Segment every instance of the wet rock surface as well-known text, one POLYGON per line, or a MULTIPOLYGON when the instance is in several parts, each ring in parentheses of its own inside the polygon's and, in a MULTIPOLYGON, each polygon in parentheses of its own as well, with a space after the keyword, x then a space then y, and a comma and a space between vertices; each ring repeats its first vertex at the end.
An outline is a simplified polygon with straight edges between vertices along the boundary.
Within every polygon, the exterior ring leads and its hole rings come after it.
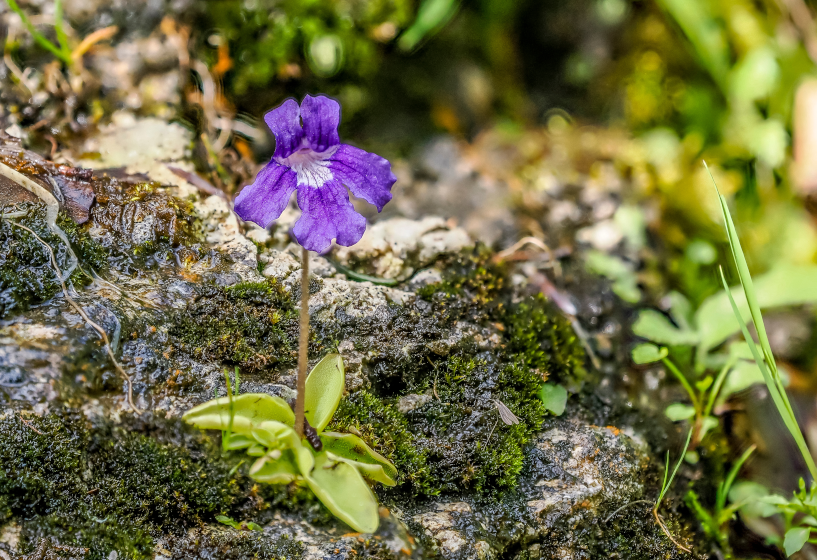
MULTIPOLYGON (((456 224, 437 217, 383 219, 372 225, 359 245, 312 258, 310 359, 313 363, 329 350, 341 352, 347 365, 347 393, 330 427, 358 433, 399 468, 398 488, 378 491, 383 506, 381 530, 375 535, 352 535, 311 497, 291 488, 258 489, 248 478, 245 465, 226 475, 238 457, 221 457, 216 444, 173 421, 192 406, 225 392, 224 369, 240 368, 243 392, 266 392, 292 398, 295 381, 300 264, 286 233, 286 220, 298 216, 290 210, 271 234, 239 223, 222 197, 205 195, 179 177, 165 183, 164 163, 133 158, 141 167, 123 171, 75 171, 43 165, 30 175, 80 177, 94 200, 79 231, 97 248, 96 261, 79 252, 85 275, 72 278, 71 297, 104 331, 133 388, 136 413, 126 400, 127 383, 113 366, 99 337, 57 289, 9 310, 0 321, 0 398, 8 427, 0 442, 8 466, 24 451, 50 481, 49 461, 71 474, 71 485, 48 487, 60 500, 37 505, 32 494, 8 500, 17 486, 0 475, 0 556, 37 555, 43 539, 55 537, 57 544, 89 548, 87 558, 407 558, 687 558, 661 533, 649 514, 634 507, 627 515, 612 515, 621 505, 655 496, 660 470, 653 459, 664 442, 635 428, 631 416, 621 416, 608 393, 597 399, 583 345, 560 310, 540 296, 531 298, 523 268, 510 268, 456 224), (535 393, 545 379, 578 389, 561 418, 549 415, 535 393), (135 499, 126 506, 91 482, 114 472, 135 499), (170 466, 142 472, 155 458, 183 457, 193 469, 179 479, 170 466), (215 514, 260 524, 262 531, 241 531, 216 524, 215 514), (494 399, 501 400, 521 421, 512 427, 500 422, 494 399), (123 534, 98 530, 107 512, 121 519, 123 534), (41 456, 42 448, 51 439, 59 461, 41 456), (190 472, 206 473, 200 488, 188 480, 190 472), (154 492, 153 485, 167 485, 174 492, 154 492), (130 463, 121 460, 135 449, 141 450, 130 463)), ((682 516, 673 515, 670 524, 681 540, 694 538, 682 516)), ((582 298, 577 313, 607 313, 590 298, 582 298)), ((170 161, 184 164, 185 150, 164 149, 170 161)), ((34 218, 43 210, 31 200, 17 200, 34 218)), ((184 145, 186 136, 175 128, 164 137, 184 145)), ((65 224, 82 221, 64 202, 65 224)), ((39 274, 51 273, 43 246, 39 274)), ((143 125, 127 121, 130 132, 143 125)))

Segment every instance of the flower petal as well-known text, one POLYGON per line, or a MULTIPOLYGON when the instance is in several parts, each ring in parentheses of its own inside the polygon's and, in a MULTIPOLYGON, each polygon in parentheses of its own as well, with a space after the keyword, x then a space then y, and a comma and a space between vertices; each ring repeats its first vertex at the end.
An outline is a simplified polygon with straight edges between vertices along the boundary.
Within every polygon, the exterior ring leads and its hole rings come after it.
POLYGON ((243 188, 236 198, 234 209, 236 213, 242 220, 253 222, 266 229, 274 220, 278 218, 286 207, 296 186, 296 174, 287 167, 271 161, 258 173, 255 182, 243 188))
POLYGON ((308 250, 323 253, 330 249, 333 238, 339 245, 350 246, 359 241, 365 231, 366 219, 354 210, 346 190, 339 181, 331 180, 318 189, 304 185, 298 187, 298 204, 302 211, 302 215, 293 228, 292 233, 300 245, 308 250))
POLYGON ((300 107, 303 121, 303 128, 310 147, 316 152, 322 152, 339 144, 339 137, 337 129, 340 121, 340 106, 338 102, 328 97, 321 95, 314 97, 306 95, 300 107))
POLYGON ((285 101, 279 106, 265 114, 264 120, 276 138, 276 146, 273 158, 285 158, 300 148, 305 134, 300 121, 300 109, 296 100, 291 98, 285 101))
POLYGON ((396 180, 396 176, 392 173, 390 163, 384 158, 377 155, 349 145, 341 144, 333 155, 329 158, 330 162, 329 167, 332 171, 334 176, 345 184, 355 196, 359 197, 376 206, 379 213, 392 196, 390 190, 396 180))

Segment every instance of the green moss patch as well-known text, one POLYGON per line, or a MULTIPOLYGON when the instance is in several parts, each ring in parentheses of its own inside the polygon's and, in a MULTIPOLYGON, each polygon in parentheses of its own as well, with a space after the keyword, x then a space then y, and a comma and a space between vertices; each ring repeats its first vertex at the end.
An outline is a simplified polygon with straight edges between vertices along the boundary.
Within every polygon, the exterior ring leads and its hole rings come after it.
MULTIPOLYGON (((60 416, 30 417, 24 422, 14 413, 0 419, 0 523, 15 519, 22 527, 22 552, 31 551, 42 537, 54 537, 63 544, 90 548, 89 559, 105 559, 113 549, 123 558, 151 558, 155 539, 163 535, 183 535, 188 529, 213 520, 218 513, 242 519, 267 507, 263 499, 254 492, 252 481, 240 473, 231 473, 234 463, 221 457, 217 448, 202 434, 189 429, 179 422, 148 415, 122 426, 105 423, 94 427, 79 415, 67 413, 60 416)), ((273 558, 278 556, 271 553, 257 557, 273 558)))
POLYGON ((566 383, 578 389, 586 373, 584 366, 586 355, 577 336, 566 319, 552 310, 543 295, 538 295, 529 301, 521 303, 509 309, 503 314, 502 321, 507 330, 508 351, 515 356, 522 366, 536 370, 543 377, 566 383))
POLYGON ((228 288, 206 287, 202 289, 191 304, 172 319, 170 333, 179 348, 197 358, 232 365, 238 365, 244 372, 253 373, 278 365, 293 365, 297 357, 297 312, 288 294, 274 281, 258 283, 241 283, 228 288))
POLYGON ((544 297, 538 296, 519 303, 513 300, 504 269, 491 263, 490 253, 480 248, 449 260, 443 281, 421 289, 418 310, 394 310, 386 328, 368 330, 358 325, 356 346, 381 357, 372 363, 372 389, 351 394, 343 400, 333 422, 332 430, 355 431, 396 464, 404 491, 425 495, 469 489, 485 495, 513 487, 523 466, 525 447, 548 414, 537 394, 546 379, 578 388, 584 376, 585 353, 569 322, 553 311, 544 297), (450 336, 460 320, 492 329, 498 339, 487 351, 466 337, 447 353, 436 341, 450 336), (501 420, 496 401, 502 402, 520 421, 510 426, 501 420), (404 413, 398 409, 402 398, 413 394, 424 403, 404 413), (390 348, 412 348, 408 355, 390 348))

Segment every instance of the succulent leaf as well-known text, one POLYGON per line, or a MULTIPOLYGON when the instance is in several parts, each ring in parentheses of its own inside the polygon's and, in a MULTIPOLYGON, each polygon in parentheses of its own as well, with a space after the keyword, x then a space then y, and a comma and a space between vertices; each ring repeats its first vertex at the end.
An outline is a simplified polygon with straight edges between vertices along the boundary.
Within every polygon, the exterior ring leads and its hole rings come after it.
POLYGON ((379 522, 377 500, 357 469, 349 463, 342 460, 333 460, 327 452, 323 451, 315 454, 315 467, 311 474, 305 477, 310 489, 333 514, 357 531, 364 533, 372 533, 377 529, 379 522))
POLYGON ((222 397, 207 402, 195 407, 183 415, 183 420, 201 429, 231 430, 235 433, 248 433, 256 426, 265 421, 276 421, 290 426, 294 426, 294 414, 288 404, 279 397, 261 393, 248 393, 231 398, 227 397, 222 397), (230 417, 232 411, 232 426, 230 417))
POLYGON ((306 381, 305 396, 305 415, 311 426, 315 428, 319 433, 328 425, 340 402, 344 390, 345 378, 345 371, 342 357, 337 354, 328 354, 311 371, 306 381))

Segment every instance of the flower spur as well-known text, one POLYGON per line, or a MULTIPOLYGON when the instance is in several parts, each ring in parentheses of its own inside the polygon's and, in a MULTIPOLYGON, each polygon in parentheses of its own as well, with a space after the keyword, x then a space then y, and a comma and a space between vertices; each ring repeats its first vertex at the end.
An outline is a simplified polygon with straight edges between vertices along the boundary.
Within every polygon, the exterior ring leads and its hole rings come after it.
POLYGON ((265 115, 265 121, 276 138, 276 147, 272 159, 259 173, 254 182, 243 189, 235 200, 235 211, 242 220, 251 221, 266 229, 286 208, 293 192, 297 190, 297 201, 302 213, 292 231, 297 242, 307 250, 323 253, 330 249, 333 238, 339 245, 349 246, 359 241, 365 231, 367 220, 353 208, 346 189, 375 206, 379 213, 392 196, 390 190, 396 179, 387 160, 379 156, 340 142, 337 128, 340 121, 340 104, 327 96, 306 96, 300 105, 291 98, 265 115))

